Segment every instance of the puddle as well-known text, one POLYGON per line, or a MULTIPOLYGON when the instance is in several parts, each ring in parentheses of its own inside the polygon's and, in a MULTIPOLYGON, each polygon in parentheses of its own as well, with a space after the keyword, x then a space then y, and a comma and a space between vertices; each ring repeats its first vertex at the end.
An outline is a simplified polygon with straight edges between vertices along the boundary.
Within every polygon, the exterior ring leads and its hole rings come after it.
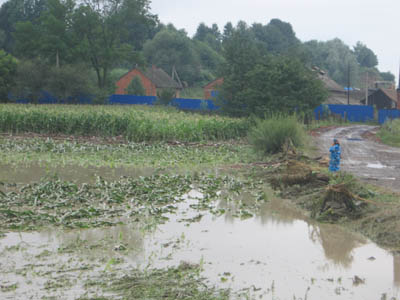
POLYGON ((54 229, 31 233, 7 233, 0 241, 0 268, 2 272, 0 286, 8 286, 17 283, 15 291, 0 292, 0 298, 8 299, 49 296, 55 296, 59 299, 75 299, 83 294, 94 295, 100 292, 83 286, 84 281, 107 270, 111 258, 120 262, 109 269, 124 275, 131 268, 164 267, 177 265, 182 261, 193 263, 204 263, 203 275, 208 278, 210 286, 229 287, 236 291, 253 286, 252 295, 265 299, 291 299, 295 298, 320 299, 379 299, 386 292, 388 299, 399 296, 400 278, 400 256, 393 255, 361 237, 332 225, 317 225, 281 200, 272 198, 262 206, 258 215, 244 220, 234 217, 238 205, 245 203, 248 199, 232 202, 220 201, 217 207, 228 211, 223 216, 216 216, 189 208, 203 195, 192 190, 187 196, 187 201, 181 204, 177 215, 169 215, 171 220, 149 232, 141 230, 138 226, 133 225, 70 231, 54 229), (52 289, 51 283, 63 279, 69 284, 61 288, 52 289), (355 276, 365 280, 364 284, 354 285, 353 280, 355 276), (195 223, 186 220, 201 220, 195 223))
POLYGON ((368 163, 367 166, 368 168, 381 169, 386 168, 388 167, 379 163, 374 163, 376 164, 370 163, 368 163))

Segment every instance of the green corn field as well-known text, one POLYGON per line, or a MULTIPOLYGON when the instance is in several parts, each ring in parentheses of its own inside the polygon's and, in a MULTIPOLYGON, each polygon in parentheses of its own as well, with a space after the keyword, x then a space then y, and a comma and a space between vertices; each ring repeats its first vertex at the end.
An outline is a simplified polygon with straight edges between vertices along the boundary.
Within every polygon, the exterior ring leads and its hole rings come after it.
POLYGON ((19 133, 60 134, 79 136, 97 136, 104 137, 123 136, 127 140, 136 142, 151 141, 168 141, 175 140, 189 142, 209 140, 223 140, 239 138, 246 136, 249 126, 248 120, 216 116, 210 116, 183 112, 172 108, 164 107, 132 106, 53 105, 0 104, 0 133, 19 133))

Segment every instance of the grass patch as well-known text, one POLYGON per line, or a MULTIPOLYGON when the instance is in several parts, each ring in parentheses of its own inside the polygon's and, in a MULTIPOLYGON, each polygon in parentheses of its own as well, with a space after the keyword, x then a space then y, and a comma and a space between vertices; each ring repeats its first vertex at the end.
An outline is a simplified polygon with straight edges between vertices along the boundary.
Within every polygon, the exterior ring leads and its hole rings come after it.
POLYGON ((9 133, 18 133, 29 132, 45 134, 60 134, 80 136, 92 136, 111 137, 120 136, 127 140, 136 142, 151 141, 173 141, 177 140, 187 142, 211 140, 225 140, 238 138, 246 136, 249 126, 248 120, 216 116, 209 116, 183 112, 170 107, 136 106, 101 106, 79 105, 34 105, 0 104, 0 132, 9 133))
POLYGON ((300 147, 304 145, 307 138, 303 125, 300 124, 295 116, 273 116, 265 120, 256 120, 256 125, 250 131, 248 137, 249 141, 257 152, 264 154, 273 153, 277 153, 284 150, 285 146, 293 145, 295 147, 300 147))
POLYGON ((382 142, 391 146, 400 147, 400 119, 396 119, 394 120, 390 120, 386 122, 385 123, 381 128, 377 134, 377 135, 381 140, 382 142))

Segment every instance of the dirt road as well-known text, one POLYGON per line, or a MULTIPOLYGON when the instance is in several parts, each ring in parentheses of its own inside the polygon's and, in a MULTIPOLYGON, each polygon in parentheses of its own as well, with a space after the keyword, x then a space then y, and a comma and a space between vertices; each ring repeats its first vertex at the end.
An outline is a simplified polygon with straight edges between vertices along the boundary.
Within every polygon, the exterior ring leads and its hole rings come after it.
POLYGON ((368 131, 374 131, 378 127, 363 125, 356 125, 348 127, 341 127, 333 129, 324 133, 317 138, 318 147, 322 153, 328 155, 333 138, 338 138, 342 147, 342 156, 341 169, 351 173, 360 178, 374 184, 390 188, 395 191, 400 192, 400 149, 377 143, 363 138, 363 134, 368 131))

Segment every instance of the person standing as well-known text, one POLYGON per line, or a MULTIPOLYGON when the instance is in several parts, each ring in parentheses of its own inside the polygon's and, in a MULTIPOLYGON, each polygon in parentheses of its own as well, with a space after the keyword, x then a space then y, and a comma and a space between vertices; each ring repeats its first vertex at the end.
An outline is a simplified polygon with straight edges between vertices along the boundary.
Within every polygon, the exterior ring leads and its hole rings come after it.
POLYGON ((336 172, 340 170, 341 150, 340 144, 338 140, 335 138, 333 141, 333 145, 331 146, 329 150, 330 152, 330 158, 329 171, 334 172, 336 172))

